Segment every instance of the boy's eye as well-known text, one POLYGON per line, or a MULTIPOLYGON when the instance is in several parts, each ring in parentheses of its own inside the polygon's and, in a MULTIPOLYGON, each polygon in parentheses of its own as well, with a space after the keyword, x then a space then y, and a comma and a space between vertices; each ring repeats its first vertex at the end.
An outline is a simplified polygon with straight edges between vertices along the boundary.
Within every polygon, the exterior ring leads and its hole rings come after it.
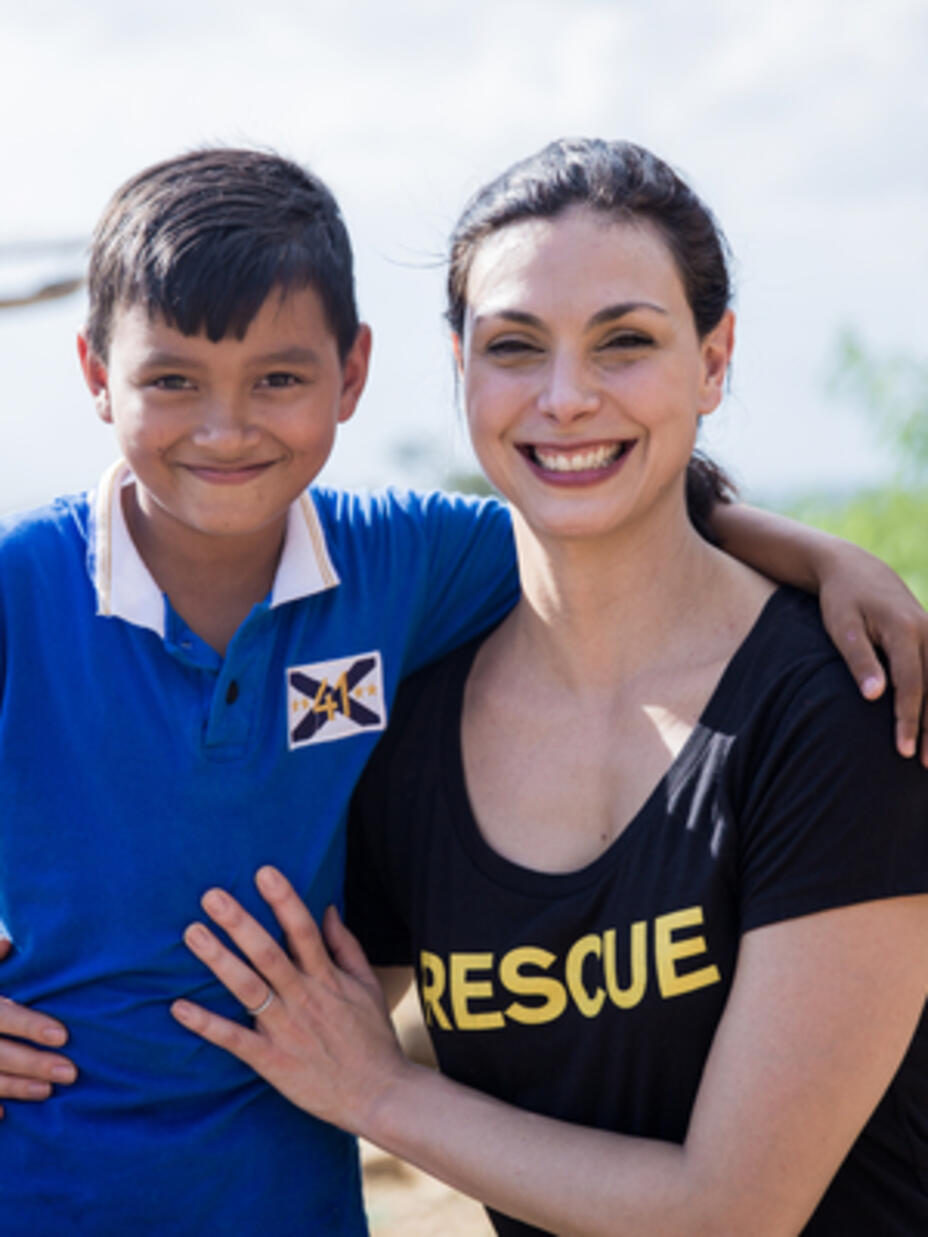
POLYGON ((173 391, 190 389, 193 385, 191 381, 182 375, 178 374, 167 374, 160 375, 151 381, 150 385, 159 390, 173 391))

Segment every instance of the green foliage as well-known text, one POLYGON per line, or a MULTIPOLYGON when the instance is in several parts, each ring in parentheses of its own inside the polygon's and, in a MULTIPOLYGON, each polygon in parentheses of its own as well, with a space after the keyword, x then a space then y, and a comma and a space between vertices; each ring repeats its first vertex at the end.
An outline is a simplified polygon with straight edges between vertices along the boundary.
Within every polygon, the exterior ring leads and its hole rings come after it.
POLYGON ((441 483, 441 488, 446 491, 479 495, 484 496, 493 495, 497 492, 482 472, 472 471, 453 471, 445 475, 441 483))
POLYGON ((845 538, 873 552, 897 571, 924 605, 928 606, 928 491, 920 493, 898 487, 889 487, 859 494, 848 500, 832 501, 821 498, 807 499, 792 506, 788 513, 797 519, 845 538))
POLYGON ((872 424, 897 461, 897 484, 839 499, 816 495, 793 503, 788 513, 796 518, 852 541, 878 555, 900 574, 923 603, 928 605, 928 361, 903 354, 878 356, 851 329, 841 332, 834 351, 828 388, 833 396, 856 405, 872 424))

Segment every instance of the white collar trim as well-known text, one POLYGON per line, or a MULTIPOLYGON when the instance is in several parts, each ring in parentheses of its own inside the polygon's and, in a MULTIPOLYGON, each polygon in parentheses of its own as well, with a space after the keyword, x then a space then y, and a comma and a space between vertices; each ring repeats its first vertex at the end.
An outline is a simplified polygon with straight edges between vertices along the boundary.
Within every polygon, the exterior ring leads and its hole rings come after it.
MULTIPOLYGON (((119 617, 135 625, 151 629, 163 639, 165 634, 165 598, 142 559, 128 530, 121 500, 121 490, 135 479, 126 462, 119 460, 107 469, 90 499, 89 568, 97 600, 96 614, 107 617, 119 617)), ((272 588, 270 604, 272 608, 337 586, 341 582, 331 560, 323 529, 309 492, 305 492, 290 506, 283 548, 272 588)))

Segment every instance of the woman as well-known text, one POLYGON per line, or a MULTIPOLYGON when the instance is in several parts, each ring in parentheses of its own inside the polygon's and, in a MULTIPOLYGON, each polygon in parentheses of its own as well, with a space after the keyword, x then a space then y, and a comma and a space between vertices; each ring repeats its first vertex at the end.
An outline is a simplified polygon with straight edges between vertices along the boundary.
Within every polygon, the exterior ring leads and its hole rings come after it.
POLYGON ((922 1019, 928 982, 928 777, 885 743, 891 713, 860 701, 804 596, 774 586, 699 538, 686 507, 698 422, 721 402, 734 337, 723 242, 710 213, 661 160, 628 143, 555 143, 488 186, 465 211, 452 244, 449 312, 474 446, 486 473, 513 505, 524 598, 491 634, 410 681, 358 795, 349 908, 367 949, 379 964, 413 964, 443 1077, 405 1061, 391 1033, 377 983, 357 943, 330 909, 322 938, 282 875, 263 868, 257 883, 287 932, 294 962, 227 895, 211 890, 203 905, 260 972, 230 954, 201 923, 187 930, 187 943, 258 1019, 251 1031, 181 1001, 173 1010, 184 1024, 248 1062, 298 1104, 381 1145, 489 1204, 498 1232, 698 1234, 907 1233, 928 1232, 928 1141, 925 1130, 928 1031, 922 1019))

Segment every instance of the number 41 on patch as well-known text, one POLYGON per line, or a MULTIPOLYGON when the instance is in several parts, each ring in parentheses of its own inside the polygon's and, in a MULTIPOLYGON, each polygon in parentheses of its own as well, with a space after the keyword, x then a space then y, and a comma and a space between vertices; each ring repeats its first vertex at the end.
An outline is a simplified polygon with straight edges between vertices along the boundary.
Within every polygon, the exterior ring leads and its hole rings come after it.
POLYGON ((338 740, 372 730, 382 730, 386 724, 386 702, 383 689, 382 660, 378 651, 313 664, 289 667, 286 672, 289 747, 293 749, 307 744, 338 740))

